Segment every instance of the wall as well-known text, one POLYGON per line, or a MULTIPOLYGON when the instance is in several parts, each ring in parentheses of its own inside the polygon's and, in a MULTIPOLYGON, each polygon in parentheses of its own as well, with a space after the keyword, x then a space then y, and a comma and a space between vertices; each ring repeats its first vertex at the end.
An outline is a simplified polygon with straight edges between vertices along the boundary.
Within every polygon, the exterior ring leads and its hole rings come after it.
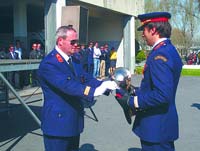
POLYGON ((79 0, 79 1, 91 4, 102 7, 122 13, 134 16, 136 16, 141 13, 144 12, 144 0, 79 0))

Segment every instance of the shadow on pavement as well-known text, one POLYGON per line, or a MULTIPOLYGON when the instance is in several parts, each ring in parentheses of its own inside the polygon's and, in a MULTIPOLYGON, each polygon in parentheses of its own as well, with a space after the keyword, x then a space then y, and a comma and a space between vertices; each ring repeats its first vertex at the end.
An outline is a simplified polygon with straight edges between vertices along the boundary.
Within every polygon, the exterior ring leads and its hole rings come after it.
POLYGON ((128 151, 143 151, 139 148, 129 148, 128 151))
POLYGON ((82 151, 99 151, 97 150, 96 150, 93 144, 85 144, 81 145, 81 146, 79 150, 82 151))
MULTIPOLYGON (((21 106, 22 105, 10 104, 10 108, 9 113, 5 111, 6 112, 0 112, 0 142, 2 142, 10 139, 14 139, 18 137, 20 138, 25 136, 26 134, 31 132, 35 130, 40 128, 33 118, 32 117, 26 110, 26 109, 21 106)), ((34 113, 35 113, 37 117, 41 117, 40 116, 41 107, 34 106, 30 106, 29 104, 29 106, 34 113)))
POLYGON ((195 107, 200 110, 200 104, 198 103, 193 103, 191 106, 191 107, 195 107))

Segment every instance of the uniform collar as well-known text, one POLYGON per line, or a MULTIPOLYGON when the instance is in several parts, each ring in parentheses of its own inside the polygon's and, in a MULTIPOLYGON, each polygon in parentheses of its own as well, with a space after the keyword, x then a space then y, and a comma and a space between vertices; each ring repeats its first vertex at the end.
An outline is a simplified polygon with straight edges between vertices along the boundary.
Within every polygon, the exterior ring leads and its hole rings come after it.
POLYGON ((57 45, 56 44, 55 48, 58 53, 63 57, 66 62, 68 62, 68 61, 70 57, 63 52, 60 48, 59 49, 57 45))
POLYGON ((155 49, 153 48, 161 42, 167 40, 167 38, 162 38, 160 39, 153 45, 152 49, 155 49))

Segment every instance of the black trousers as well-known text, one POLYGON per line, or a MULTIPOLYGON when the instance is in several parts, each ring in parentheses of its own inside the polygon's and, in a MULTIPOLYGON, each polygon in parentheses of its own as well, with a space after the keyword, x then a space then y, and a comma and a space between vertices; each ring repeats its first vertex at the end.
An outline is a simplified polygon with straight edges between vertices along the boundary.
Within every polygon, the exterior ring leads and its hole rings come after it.
POLYGON ((80 135, 76 136, 68 137, 62 137, 52 136, 44 135, 44 139, 45 151, 78 151, 79 149, 80 135))

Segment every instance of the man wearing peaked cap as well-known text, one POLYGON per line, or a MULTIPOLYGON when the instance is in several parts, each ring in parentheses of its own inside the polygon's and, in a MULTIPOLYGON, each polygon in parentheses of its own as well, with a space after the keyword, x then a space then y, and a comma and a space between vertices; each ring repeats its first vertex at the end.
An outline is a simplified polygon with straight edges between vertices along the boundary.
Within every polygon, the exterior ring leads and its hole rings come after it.
POLYGON ((148 45, 153 47, 147 58, 146 63, 143 70, 143 78, 139 88, 134 88, 132 95, 128 100, 128 104, 134 112, 136 109, 136 115, 133 127, 133 131, 140 139, 142 151, 175 151, 174 142, 179 137, 178 130, 178 117, 176 108, 175 101, 176 92, 179 81, 180 75, 182 68, 182 62, 180 57, 176 49, 173 45, 170 40, 171 32, 171 26, 169 22, 171 15, 167 12, 155 12, 139 15, 138 16, 141 22, 141 26, 137 29, 142 31, 142 36, 148 45))
POLYGON ((144 14, 138 15, 137 19, 138 18, 140 20, 142 25, 136 30, 141 31, 144 29, 145 25, 146 25, 151 22, 169 22, 167 21, 171 18, 171 14, 167 12, 153 12, 151 13, 144 14))

